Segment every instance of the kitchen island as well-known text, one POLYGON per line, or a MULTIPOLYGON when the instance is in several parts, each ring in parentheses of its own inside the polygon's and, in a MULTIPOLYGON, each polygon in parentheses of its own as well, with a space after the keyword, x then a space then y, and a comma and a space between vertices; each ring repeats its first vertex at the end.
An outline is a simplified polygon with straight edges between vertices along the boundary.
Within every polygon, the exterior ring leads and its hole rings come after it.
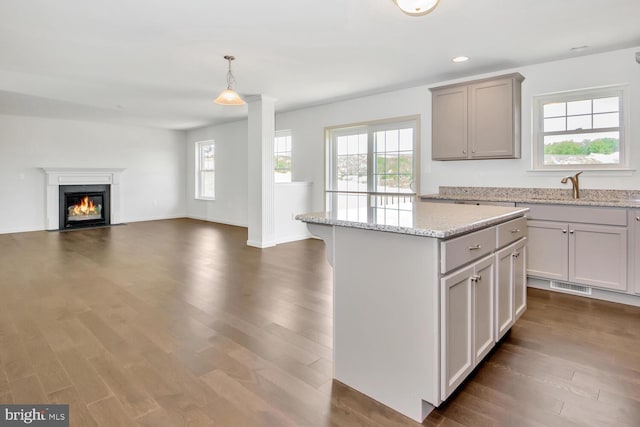
POLYGON ((297 219, 306 222, 311 233, 325 240, 329 262, 333 267, 334 289, 334 378, 409 417, 420 422, 447 398, 482 359, 526 308, 526 289, 524 264, 526 249, 526 208, 425 203, 417 202, 404 206, 298 215, 297 219))

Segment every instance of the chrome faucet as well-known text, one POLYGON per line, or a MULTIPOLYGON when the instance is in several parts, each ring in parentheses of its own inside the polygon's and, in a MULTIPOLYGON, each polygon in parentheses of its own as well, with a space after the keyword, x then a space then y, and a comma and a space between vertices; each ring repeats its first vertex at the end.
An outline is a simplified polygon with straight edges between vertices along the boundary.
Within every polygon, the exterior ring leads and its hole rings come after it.
POLYGON ((580 198, 579 187, 579 175, 583 173, 581 170, 580 172, 579 172, 572 176, 568 176, 564 177, 561 179, 561 183, 565 184, 570 180, 572 185, 573 197, 573 199, 578 199, 580 198))

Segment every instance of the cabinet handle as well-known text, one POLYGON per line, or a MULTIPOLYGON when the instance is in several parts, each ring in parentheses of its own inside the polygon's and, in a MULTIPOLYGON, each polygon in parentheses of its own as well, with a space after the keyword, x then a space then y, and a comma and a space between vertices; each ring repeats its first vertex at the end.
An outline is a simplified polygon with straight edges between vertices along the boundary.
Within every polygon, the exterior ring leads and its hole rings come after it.
POLYGON ((519 252, 515 252, 511 255, 515 258, 517 258, 521 255, 520 254, 519 252))
POLYGON ((509 231, 512 233, 518 233, 522 230, 518 229, 513 229, 509 231))
POLYGON ((466 154, 466 150, 462 150, 462 154, 466 154))
POLYGON ((472 154, 476 153, 476 151, 474 150, 472 150, 472 154))
POLYGON ((476 283, 482 280, 482 276, 480 275, 473 275, 472 277, 471 275, 471 280, 475 283, 476 283))
POLYGON ((563 229, 562 232, 564 234, 568 233, 567 232, 567 230, 563 229))
POLYGON ((574 234, 574 230, 570 230, 569 232, 570 234, 574 234))
POLYGON ((481 249, 481 245, 479 244, 475 244, 477 245, 471 246, 467 249, 472 250, 477 250, 481 249))
POLYGON ((637 216, 636 219, 636 221, 640 221, 640 216, 637 216))

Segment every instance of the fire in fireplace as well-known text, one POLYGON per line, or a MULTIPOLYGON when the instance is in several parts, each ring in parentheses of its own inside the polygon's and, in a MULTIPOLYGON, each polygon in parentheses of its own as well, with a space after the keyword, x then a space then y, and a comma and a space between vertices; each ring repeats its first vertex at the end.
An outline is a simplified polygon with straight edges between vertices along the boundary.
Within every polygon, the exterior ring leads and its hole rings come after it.
POLYGON ((98 219, 102 218, 101 214, 102 208, 102 204, 95 204, 93 198, 90 199, 88 195, 85 195, 79 203, 72 205, 67 208, 67 213, 68 221, 84 221, 89 220, 98 219))
POLYGON ((60 189, 60 203, 59 224, 61 230, 73 228, 102 226, 110 224, 110 215, 109 211, 110 203, 110 185, 63 185, 59 187, 60 189))

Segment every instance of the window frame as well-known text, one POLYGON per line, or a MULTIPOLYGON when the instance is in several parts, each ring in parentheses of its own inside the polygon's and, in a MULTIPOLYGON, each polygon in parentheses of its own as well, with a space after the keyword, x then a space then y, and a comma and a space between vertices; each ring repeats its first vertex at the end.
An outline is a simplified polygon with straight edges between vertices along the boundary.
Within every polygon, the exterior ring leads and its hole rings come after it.
POLYGON ((283 183, 289 183, 293 182, 293 144, 293 140, 292 136, 291 129, 286 129, 282 130, 278 130, 274 132, 274 181, 276 174, 280 171, 289 171, 290 179, 289 181, 276 181, 275 180, 276 184, 283 183), (290 165, 288 169, 278 168, 277 167, 276 157, 278 153, 288 153, 291 160, 290 165), (284 137, 289 137, 290 149, 291 150, 282 152, 276 151, 277 147, 276 139, 284 137))
POLYGON ((381 208, 376 206, 375 198, 395 198, 399 199, 414 198, 419 194, 420 168, 420 115, 413 115, 335 126, 325 128, 325 209, 331 209, 328 202, 329 194, 366 195, 368 199, 367 204, 370 217, 375 216, 375 210, 381 208), (413 130, 413 155, 411 192, 379 192, 374 189, 374 180, 376 173, 374 165, 375 149, 375 139, 372 134, 381 131, 405 128, 410 126, 413 130), (336 141, 338 137, 361 134, 367 133, 367 191, 345 191, 337 189, 336 167, 333 160, 337 154, 336 141))
POLYGON ((216 169, 215 164, 215 140, 206 140, 204 141, 199 141, 195 143, 195 194, 194 198, 197 200, 204 200, 211 201, 216 199, 215 178, 215 173, 216 169), (214 176, 214 187, 212 196, 207 195, 203 195, 202 174, 204 172, 213 172, 214 176), (203 168, 203 149, 207 146, 212 146, 214 151, 214 162, 213 168, 203 168))
MULTIPOLYGON (((608 86, 551 93, 533 97, 532 138, 532 171, 574 171, 578 170, 601 171, 617 171, 629 169, 630 154, 629 143, 629 85, 613 85, 608 86), (619 131, 619 164, 586 164, 544 165, 544 137, 556 135, 588 134, 619 131), (544 105, 553 102, 569 102, 583 100, 592 100, 610 97, 619 97, 619 127, 595 128, 544 132, 544 105)), ((564 117, 570 117, 567 113, 564 117)), ((590 115, 594 115, 593 110, 590 115)))

